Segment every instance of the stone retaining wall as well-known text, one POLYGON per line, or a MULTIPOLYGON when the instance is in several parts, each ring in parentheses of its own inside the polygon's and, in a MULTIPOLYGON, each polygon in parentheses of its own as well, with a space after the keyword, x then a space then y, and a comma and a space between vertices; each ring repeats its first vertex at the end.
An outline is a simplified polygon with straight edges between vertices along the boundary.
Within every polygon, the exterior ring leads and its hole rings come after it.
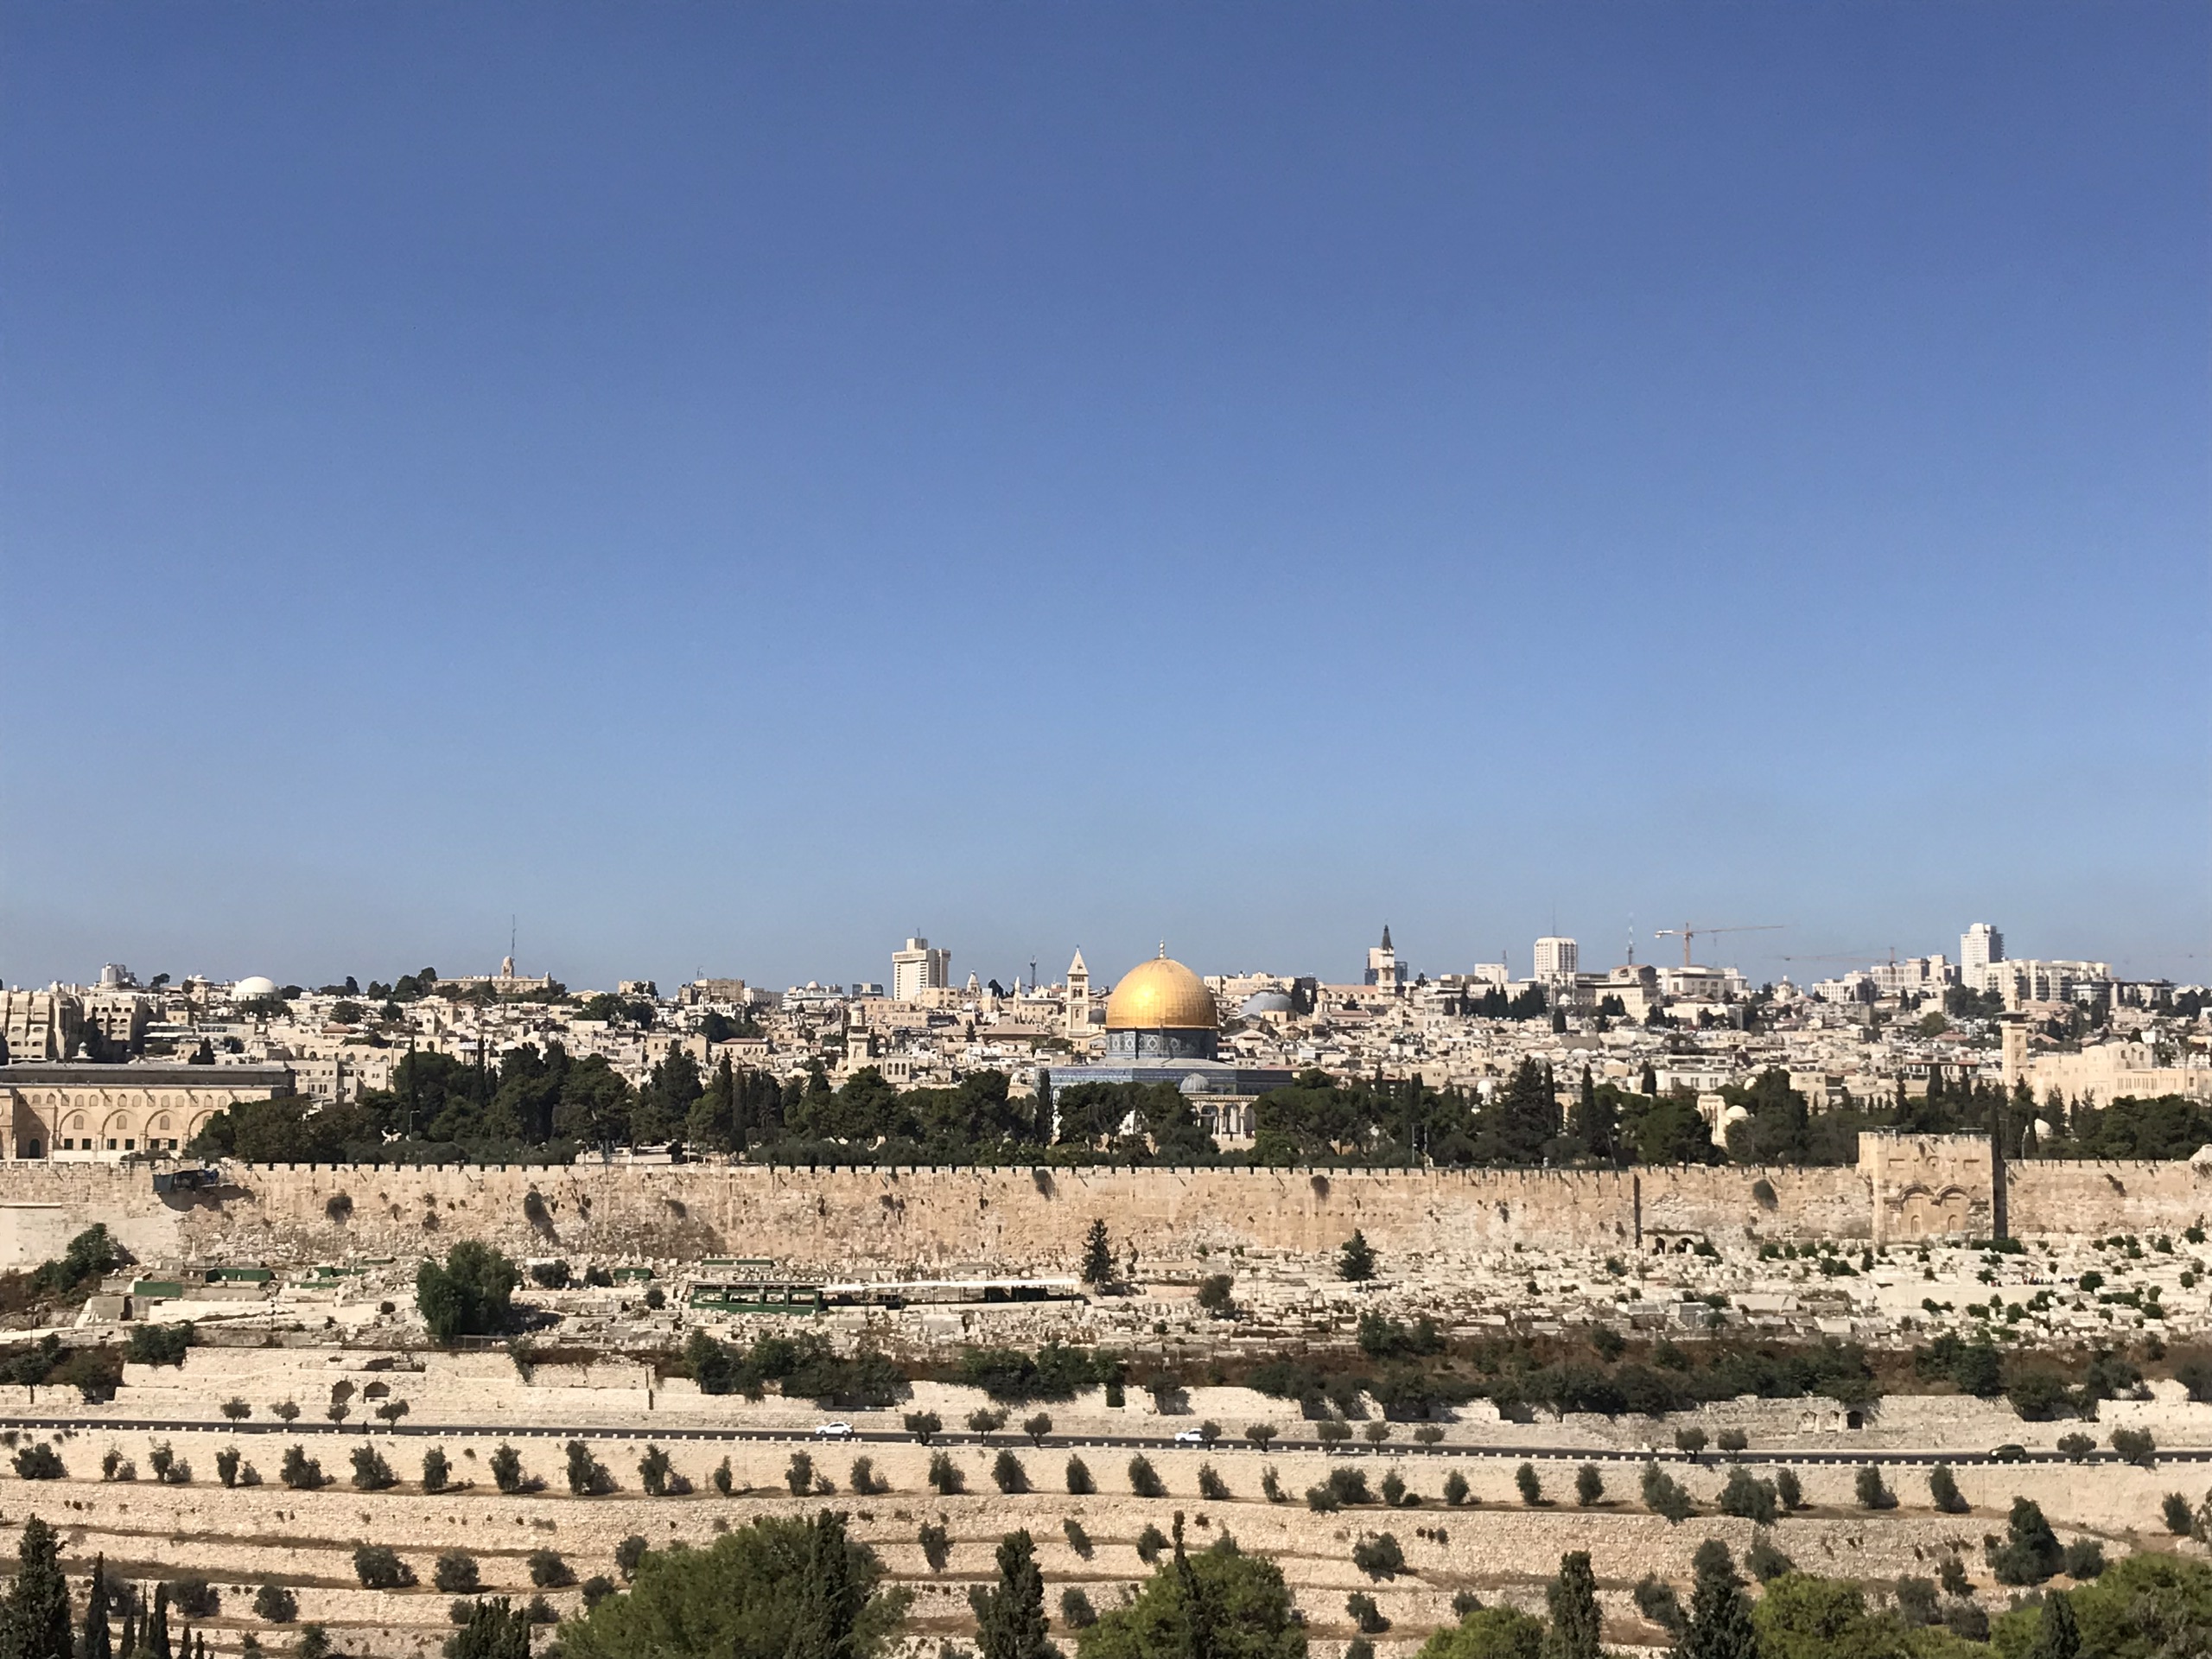
MULTIPOLYGON (((44 1261, 75 1230, 101 1221, 143 1260, 289 1265, 440 1253, 457 1237, 480 1238, 515 1255, 692 1262, 710 1255, 761 1256, 811 1272, 925 1275, 967 1271, 1071 1274, 1088 1223, 1101 1217, 1144 1272, 1195 1271, 1209 1254, 1320 1262, 1357 1228, 1385 1255, 1440 1263, 1521 1243, 1534 1248, 1649 1248, 1662 1236, 1739 1249, 1752 1240, 1908 1238, 1936 1230, 1968 1231, 1989 1212, 1986 1142, 1977 1138, 1867 1135, 1858 1166, 1809 1169, 1676 1166, 1624 1171, 1331 1171, 1272 1169, 786 1169, 747 1166, 472 1167, 226 1166, 228 1185, 208 1193, 156 1196, 145 1167, 19 1161, 0 1165, 0 1266, 44 1261)), ((2010 1214, 2018 1233, 2177 1232, 2212 1213, 2212 1172, 2185 1164, 2015 1164, 2010 1214)))

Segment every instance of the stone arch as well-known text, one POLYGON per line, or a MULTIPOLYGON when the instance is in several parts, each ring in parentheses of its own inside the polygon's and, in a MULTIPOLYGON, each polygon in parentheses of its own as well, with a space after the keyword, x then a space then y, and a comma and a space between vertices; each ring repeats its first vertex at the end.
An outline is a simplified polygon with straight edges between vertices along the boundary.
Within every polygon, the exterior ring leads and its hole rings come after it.
POLYGON ((127 1109, 110 1112, 103 1124, 101 1132, 102 1149, 118 1151, 135 1150, 137 1133, 132 1114, 127 1109))
POLYGON ((1964 1189, 1955 1184, 1936 1190, 1917 1182, 1904 1188, 1897 1198, 1899 1236, 1912 1238, 1963 1235, 1967 1230, 1968 1198, 1964 1189))

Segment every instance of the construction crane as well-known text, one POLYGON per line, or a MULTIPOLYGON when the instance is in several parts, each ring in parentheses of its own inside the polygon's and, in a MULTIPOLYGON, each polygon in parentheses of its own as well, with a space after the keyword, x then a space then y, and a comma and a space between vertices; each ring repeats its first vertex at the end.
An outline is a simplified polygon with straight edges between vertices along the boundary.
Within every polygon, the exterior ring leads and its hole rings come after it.
POLYGON ((1696 936, 1760 931, 1780 931, 1789 925, 1758 925, 1711 927, 1684 924, 1680 929, 1656 929, 1653 937, 1679 937, 1682 942, 1684 968, 1692 967, 1692 942, 1696 936))

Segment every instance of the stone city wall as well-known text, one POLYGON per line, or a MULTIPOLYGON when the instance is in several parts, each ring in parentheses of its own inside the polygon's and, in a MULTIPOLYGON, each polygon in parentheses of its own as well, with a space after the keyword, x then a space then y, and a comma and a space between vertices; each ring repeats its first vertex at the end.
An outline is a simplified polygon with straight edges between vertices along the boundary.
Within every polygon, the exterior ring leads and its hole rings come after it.
MULTIPOLYGON (((739 1165, 441 1167, 226 1165, 226 1185, 207 1193, 156 1195, 145 1166, 13 1161, 0 1166, 0 1267, 48 1260, 79 1229, 101 1221, 143 1262, 287 1265, 441 1252, 458 1237, 480 1238, 518 1256, 569 1255, 688 1262, 711 1255, 763 1257, 813 1272, 932 1274, 969 1271, 1071 1274, 1084 1230, 1098 1217, 1146 1273, 1194 1271, 1208 1254, 1320 1261, 1357 1229, 1395 1260, 1442 1262, 1510 1247, 1632 1251, 1698 1236, 1725 1249, 1754 1239, 1903 1239, 1986 1229, 1990 1199, 1986 1142, 1973 1137, 1867 1136, 1857 1166, 1809 1169, 1678 1166, 1625 1171, 1309 1171, 1302 1169, 790 1169, 739 1165)), ((2212 1171, 2184 1164, 2014 1164, 2010 1215, 2018 1234, 2178 1231, 2212 1213, 2212 1171)))

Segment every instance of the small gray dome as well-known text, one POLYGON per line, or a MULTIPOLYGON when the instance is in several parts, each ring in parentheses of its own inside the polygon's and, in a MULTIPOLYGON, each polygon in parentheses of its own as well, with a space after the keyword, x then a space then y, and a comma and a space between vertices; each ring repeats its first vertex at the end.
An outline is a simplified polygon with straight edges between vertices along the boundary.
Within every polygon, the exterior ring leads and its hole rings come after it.
POLYGON ((1267 990, 1255 993, 1245 999, 1239 1009, 1240 1017, 1249 1018, 1268 1014, 1287 1014, 1293 1012, 1293 1004, 1288 995, 1280 991, 1267 990))

